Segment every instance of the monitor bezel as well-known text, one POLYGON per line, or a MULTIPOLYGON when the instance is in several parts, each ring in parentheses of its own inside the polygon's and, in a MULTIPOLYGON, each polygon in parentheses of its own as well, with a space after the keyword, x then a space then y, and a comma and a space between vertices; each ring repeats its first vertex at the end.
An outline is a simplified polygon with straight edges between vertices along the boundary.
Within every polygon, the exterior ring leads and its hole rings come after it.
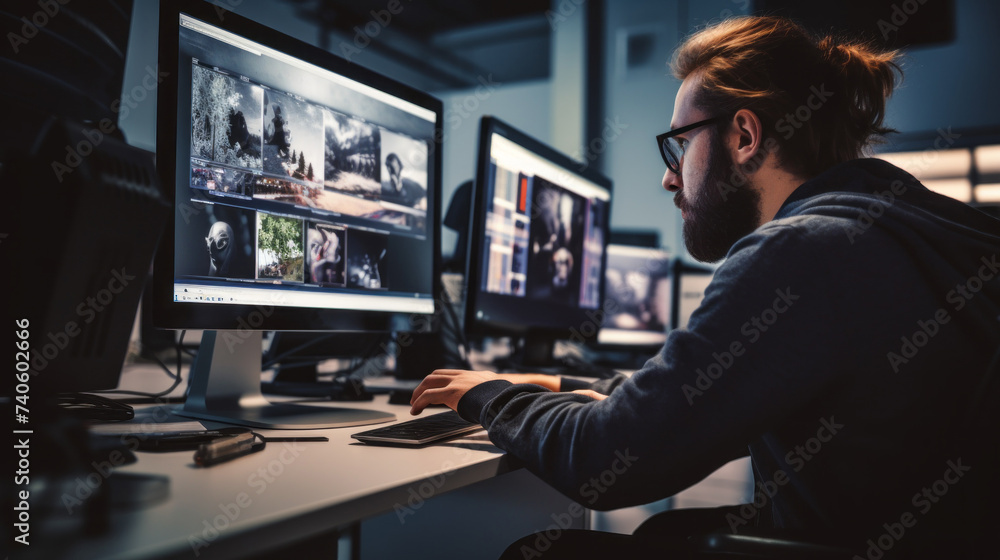
POLYGON ((433 192, 428 201, 427 234, 433 246, 431 295, 435 312, 414 312, 271 306, 263 312, 260 305, 209 305, 174 301, 175 224, 172 218, 163 236, 155 259, 153 279, 153 322, 157 328, 231 330, 248 329, 267 330, 379 332, 396 331, 428 331, 437 329, 436 313, 437 297, 440 292, 441 254, 440 244, 442 153, 443 102, 433 96, 256 22, 200 0, 178 0, 160 3, 158 61, 162 79, 157 92, 157 170, 164 192, 176 209, 176 133, 178 126, 178 71, 180 60, 180 15, 184 14, 390 94, 432 111, 436 114, 433 138, 429 146, 434 171, 428 179, 428 190, 433 192))
MULTIPOLYGON (((604 225, 604 244, 606 249, 610 236, 611 203, 613 199, 612 179, 493 116, 483 116, 480 123, 472 212, 469 228, 466 262, 466 298, 465 331, 472 335, 525 336, 552 339, 578 339, 584 342, 595 340, 602 320, 607 259, 607 250, 602 252, 600 273, 599 306, 594 309, 578 309, 572 318, 564 324, 527 324, 509 316, 494 317, 486 320, 477 317, 477 308, 483 299, 502 298, 497 301, 514 301, 514 297, 482 292, 480 285, 482 278, 479 260, 472 257, 481 252, 486 222, 486 183, 490 169, 490 151, 494 132, 573 174, 595 183, 609 193, 607 215, 604 225), (593 325, 593 329, 584 328, 584 325, 593 325)), ((526 300, 537 305, 542 305, 536 300, 526 300)))

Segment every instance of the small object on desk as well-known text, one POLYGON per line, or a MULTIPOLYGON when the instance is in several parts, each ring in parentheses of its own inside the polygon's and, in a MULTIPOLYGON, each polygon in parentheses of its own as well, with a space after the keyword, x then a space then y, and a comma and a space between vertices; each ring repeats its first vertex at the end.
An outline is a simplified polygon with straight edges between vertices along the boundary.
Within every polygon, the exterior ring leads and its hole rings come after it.
POLYGON ((351 437, 365 443, 401 445, 406 446, 418 446, 459 436, 484 429, 480 424, 470 422, 462 418, 457 412, 448 411, 387 426, 353 434, 351 437))
POLYGON ((220 463, 251 453, 262 450, 266 444, 264 440, 257 442, 258 435, 252 431, 231 436, 216 439, 208 443, 201 444, 193 455, 196 465, 204 467, 220 463))
POLYGON ((328 442, 330 438, 323 436, 299 436, 287 437, 283 436, 275 437, 265 436, 258 434, 256 435, 266 443, 267 442, 328 442))
MULTIPOLYGON (((213 430, 208 430, 177 432, 139 433, 129 434, 130 438, 135 441, 135 448, 140 451, 161 452, 195 450, 204 444, 213 442, 218 439, 254 433, 251 429, 240 427, 227 427, 213 430)), ((273 437, 256 434, 258 438, 265 442, 328 442, 330 438, 323 436, 296 436, 292 437, 284 436, 273 437)))
POLYGON ((211 442, 217 439, 232 436, 251 433, 250 428, 231 427, 214 430, 188 431, 184 432, 144 433, 131 434, 130 437, 136 441, 136 449, 142 451, 162 452, 192 450, 198 449, 200 445, 211 442))

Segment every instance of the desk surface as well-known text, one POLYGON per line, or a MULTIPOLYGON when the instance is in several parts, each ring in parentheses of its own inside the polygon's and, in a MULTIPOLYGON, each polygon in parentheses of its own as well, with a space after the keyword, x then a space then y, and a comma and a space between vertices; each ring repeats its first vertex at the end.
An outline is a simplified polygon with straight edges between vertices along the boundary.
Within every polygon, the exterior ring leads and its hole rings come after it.
MULTIPOLYGON (((170 480, 170 495, 165 500, 134 511, 115 511, 111 518, 111 531, 106 535, 74 541, 69 550, 59 549, 60 555, 72 558, 191 558, 196 556, 233 557, 250 550, 262 551, 405 506, 418 495, 421 500, 511 471, 504 453, 490 443, 484 431, 466 437, 418 449, 369 446, 352 440, 349 435, 369 427, 357 427, 325 430, 281 431, 261 430, 262 435, 325 435, 330 442, 269 443, 264 450, 209 468, 195 468, 191 452, 152 453, 136 451, 137 463, 116 469, 120 472, 167 475, 170 480)), ((377 396, 373 403, 319 403, 315 406, 346 406, 392 411, 399 421, 411 419, 408 407, 389 405, 385 396, 377 396)), ((165 419, 164 406, 137 412, 137 420, 148 418, 165 419)), ((429 409, 429 414, 444 409, 429 409)))

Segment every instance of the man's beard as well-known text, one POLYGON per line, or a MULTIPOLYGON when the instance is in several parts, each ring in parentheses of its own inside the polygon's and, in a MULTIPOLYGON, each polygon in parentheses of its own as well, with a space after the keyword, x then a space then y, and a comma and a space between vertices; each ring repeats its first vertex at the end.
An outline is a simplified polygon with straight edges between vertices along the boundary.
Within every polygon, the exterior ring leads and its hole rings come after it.
POLYGON ((675 195, 675 204, 684 211, 683 235, 686 247, 694 259, 703 262, 716 262, 724 258, 735 243, 758 227, 760 220, 760 195, 748 181, 738 187, 729 182, 733 170, 738 170, 728 153, 724 150, 718 135, 713 130, 709 151, 708 171, 703 184, 694 190, 695 196, 686 199, 684 188, 675 195))

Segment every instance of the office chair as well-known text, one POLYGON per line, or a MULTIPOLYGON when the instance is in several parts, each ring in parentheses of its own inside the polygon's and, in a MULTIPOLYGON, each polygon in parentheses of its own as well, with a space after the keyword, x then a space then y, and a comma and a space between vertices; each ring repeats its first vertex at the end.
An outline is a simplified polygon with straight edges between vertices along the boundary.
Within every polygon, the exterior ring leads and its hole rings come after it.
MULTIPOLYGON (((859 554, 846 549, 802 541, 765 537, 737 535, 725 533, 713 533, 690 537, 694 557, 703 560, 851 560, 859 554)), ((1000 460, 997 455, 996 442, 992 451, 982 449, 982 444, 974 441, 977 434, 992 434, 999 425, 997 407, 988 404, 1000 403, 997 379, 1000 374, 1000 348, 999 346, 970 401, 966 416, 958 425, 958 433, 956 439, 958 449, 973 450, 973 462, 988 465, 979 471, 993 475, 1000 460)), ((997 512, 995 497, 999 493, 995 482, 992 487, 971 498, 975 501, 972 511, 968 511, 963 517, 968 520, 977 520, 980 527, 997 527, 992 521, 982 521, 991 518, 996 522, 997 512)), ((977 534, 974 528, 967 537, 971 539, 978 538, 980 543, 986 539, 982 528, 977 534)), ((939 558, 956 558, 960 557, 949 554, 939 558)), ((983 553, 977 550, 972 554, 983 553)))

